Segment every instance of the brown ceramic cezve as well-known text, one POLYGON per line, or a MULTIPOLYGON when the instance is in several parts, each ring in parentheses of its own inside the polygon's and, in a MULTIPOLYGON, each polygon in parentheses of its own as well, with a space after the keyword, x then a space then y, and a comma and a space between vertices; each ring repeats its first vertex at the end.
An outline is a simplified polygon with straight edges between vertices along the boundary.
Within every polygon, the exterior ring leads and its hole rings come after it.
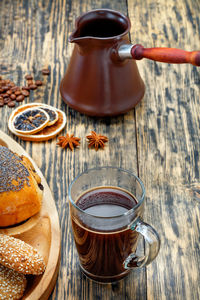
POLYGON ((135 60, 146 58, 162 62, 175 63, 190 63, 197 66, 200 66, 200 52, 197 51, 189 52, 179 49, 169 48, 145 48, 140 45, 131 45, 128 36, 130 28, 130 22, 128 18, 119 12, 107 9, 97 9, 84 14, 76 20, 76 28, 68 40, 76 44, 75 45, 67 70, 61 82, 60 89, 61 95, 63 99, 69 106, 78 111, 93 116, 112 116, 124 113, 131 109, 143 98, 145 90, 145 86, 140 76, 135 60))

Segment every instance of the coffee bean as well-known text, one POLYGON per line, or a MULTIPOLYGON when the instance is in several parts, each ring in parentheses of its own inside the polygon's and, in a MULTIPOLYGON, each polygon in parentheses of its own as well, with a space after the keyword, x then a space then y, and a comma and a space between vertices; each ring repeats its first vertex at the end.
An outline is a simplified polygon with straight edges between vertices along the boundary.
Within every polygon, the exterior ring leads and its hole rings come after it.
POLYGON ((44 83, 42 81, 38 80, 36 80, 35 83, 37 86, 40 86, 44 83))
POLYGON ((32 90, 33 90, 37 89, 37 85, 33 84, 28 87, 32 90))
POLYGON ((21 87, 15 86, 10 89, 14 92, 21 89, 19 88, 21 87))
POLYGON ((14 101, 10 101, 9 103, 8 101, 8 107, 15 107, 15 102, 14 101))
POLYGON ((15 94, 11 94, 10 97, 13 101, 14 100, 16 99, 16 95, 15 94))
POLYGON ((10 96, 6 93, 5 93, 1 95, 3 96, 1 97, 6 98, 10 96))
POLYGON ((14 94, 17 96, 22 94, 21 90, 17 90, 17 92, 16 90, 14 94))
MULTIPOLYGON (((9 103, 8 107, 14 107, 15 105, 15 101, 20 102, 24 100, 24 98, 29 96, 30 94, 30 90, 35 90, 39 86, 43 85, 43 83, 41 80, 37 80, 33 81, 33 77, 31 74, 27 74, 25 77, 27 81, 26 80, 26 85, 22 87, 16 86, 14 82, 13 83, 10 79, 6 79, 4 80, 1 75, 0 78, 0 105, 1 107, 9 103)), ((45 75, 49 75, 51 71, 47 68, 43 68, 42 70, 42 74, 45 75)))
POLYGON ((31 87, 26 86, 23 86, 22 89, 23 90, 28 90, 29 92, 30 88, 31 87))
POLYGON ((11 89, 12 92, 15 92, 17 89, 16 85, 15 87, 14 85, 11 89))
POLYGON ((4 91, 5 91, 9 90, 9 87, 7 86, 2 86, 1 90, 2 89, 4 91))
POLYGON ((12 93, 11 89, 10 91, 9 89, 6 93, 9 95, 13 94, 12 93))
POLYGON ((30 76, 29 74, 25 76, 25 79, 30 80, 34 79, 33 78, 31 74, 30 76))
POLYGON ((23 96, 28 97, 30 93, 29 92, 28 90, 22 90, 22 95, 25 95, 23 96))
POLYGON ((28 87, 29 86, 33 84, 33 81, 31 80, 27 80, 28 87))
POLYGON ((24 100, 24 96, 22 95, 20 95, 16 97, 16 101, 18 102, 22 102, 24 100))
POLYGON ((10 88, 14 86, 10 83, 8 83, 7 86, 8 87, 10 88))
POLYGON ((4 98, 4 104, 6 104, 11 101, 10 97, 6 97, 8 98, 4 98))
POLYGON ((42 74, 45 75, 49 75, 50 73, 49 69, 44 69, 46 68, 42 69, 42 74))

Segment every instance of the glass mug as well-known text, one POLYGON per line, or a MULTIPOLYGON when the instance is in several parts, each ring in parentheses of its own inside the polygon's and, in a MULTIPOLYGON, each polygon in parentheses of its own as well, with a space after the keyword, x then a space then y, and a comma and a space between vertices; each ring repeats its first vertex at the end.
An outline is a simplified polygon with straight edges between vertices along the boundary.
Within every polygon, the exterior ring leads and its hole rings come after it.
POLYGON ((70 216, 71 214, 72 229, 82 271, 89 278, 99 282, 114 282, 119 280, 126 276, 132 269, 145 266, 154 260, 159 251, 160 245, 160 240, 156 231, 149 225, 142 221, 144 208, 144 203, 145 189, 141 180, 135 175, 129 171, 115 167, 98 167, 100 168, 90 169, 77 176, 70 185, 69 190, 70 216), (136 253, 137 244, 139 233, 143 236, 148 248, 147 254, 139 257, 136 253))

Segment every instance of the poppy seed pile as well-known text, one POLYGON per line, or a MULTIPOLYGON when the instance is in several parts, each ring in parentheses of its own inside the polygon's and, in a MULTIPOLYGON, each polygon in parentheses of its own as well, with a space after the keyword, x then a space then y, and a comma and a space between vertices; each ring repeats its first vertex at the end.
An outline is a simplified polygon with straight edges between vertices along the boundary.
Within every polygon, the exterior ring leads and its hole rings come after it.
POLYGON ((1 146, 0 147, 0 179, 1 177, 0 184, 0 193, 4 192, 13 191, 17 191, 21 190, 24 186, 26 184, 30 186, 28 176, 29 178, 29 172, 26 167, 22 164, 22 159, 9 150, 7 147, 1 146))

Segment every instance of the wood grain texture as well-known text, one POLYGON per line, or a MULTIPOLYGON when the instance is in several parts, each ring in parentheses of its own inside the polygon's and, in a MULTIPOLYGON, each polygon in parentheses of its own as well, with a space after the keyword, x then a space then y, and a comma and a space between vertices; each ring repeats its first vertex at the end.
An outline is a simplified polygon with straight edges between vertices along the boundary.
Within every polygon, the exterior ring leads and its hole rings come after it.
POLYGON ((81 146, 73 152, 62 150, 56 146, 56 138, 51 141, 42 143, 34 143, 22 141, 8 133, 7 122, 12 109, 6 107, 0 108, 0 129, 9 134, 22 145, 35 161, 45 177, 55 199, 62 231, 62 244, 61 263, 58 281, 50 299, 106 299, 131 299, 135 300, 174 299, 200 299, 200 291, 198 281, 200 281, 199 258, 199 135, 199 69, 190 65, 170 65, 144 60, 136 62, 146 85, 146 93, 144 99, 136 108, 125 115, 114 118, 98 119, 88 117, 72 110, 62 102, 59 92, 59 84, 68 65, 73 47, 67 40, 74 27, 76 17, 90 9, 99 8, 109 8, 118 10, 130 17, 132 25, 130 34, 132 43, 140 43, 146 47, 156 46, 176 47, 191 51, 199 49, 200 22, 199 18, 200 4, 198 0, 167 1, 163 0, 117 0, 113 1, 103 0, 65 0, 11 1, 1 0, 0 5, 0 75, 13 80, 17 84, 22 85, 26 74, 31 72, 36 79, 42 79, 40 71, 43 67, 49 67, 51 71, 50 77, 45 77, 43 87, 33 92, 24 103, 31 101, 47 103, 65 111, 67 116, 67 124, 63 134, 70 132, 81 138, 81 146), (91 282, 80 273, 77 256, 72 236, 67 201, 68 185, 75 176, 85 169, 98 165, 114 165, 138 172, 146 187, 147 199, 146 220, 157 228, 161 237, 162 245, 158 258, 146 269, 134 271, 129 277, 115 285, 101 285, 91 282), (88 150, 85 137, 92 129, 109 137, 104 151, 88 150))
MULTIPOLYGON (((146 295, 145 270, 139 270, 133 273, 120 284, 104 286, 91 282, 80 273, 77 255, 72 237, 67 200, 68 185, 77 174, 87 168, 99 165, 117 165, 137 172, 137 162, 135 132, 135 123, 134 110, 124 116, 114 118, 100 119, 90 118, 76 112, 67 107, 62 101, 59 94, 59 83, 68 65, 73 46, 66 41, 74 26, 76 17, 90 9, 105 7, 119 10, 127 14, 127 8, 126 1, 113 2, 107 1, 52 1, 15 2, 3 1, 1 5, 1 44, 1 76, 12 79, 18 84, 22 84, 25 74, 31 72, 37 79, 41 79, 40 69, 49 66, 52 74, 46 78, 46 84, 31 95, 30 100, 54 105, 66 112, 67 118, 67 124, 63 134, 69 132, 81 138, 81 146, 73 152, 63 150, 56 145, 56 139, 43 143, 34 143, 24 142, 14 137, 31 155, 42 171, 54 195, 60 220, 62 235, 62 243, 61 264, 59 278, 51 299, 123 299, 133 299, 134 295, 139 299, 146 295), (104 151, 88 150, 86 136, 91 130, 95 130, 99 133, 107 135, 109 139, 104 151), (7 47, 9 47, 9 55, 5 55, 7 47)), ((1 111, 1 129, 8 133, 7 122, 11 110, 5 106, 1 111)))
MULTIPOLYGON (((172 65, 144 60, 138 63, 142 77, 146 84, 146 94, 142 102, 136 109, 136 117, 139 173, 145 184, 147 191, 147 200, 146 219, 158 229, 162 242, 160 253, 156 260, 147 269, 147 299, 200 299, 200 289, 198 283, 200 279, 200 271, 199 264, 200 260, 199 237, 199 203, 194 197, 195 186, 198 194, 199 180, 199 151, 200 147, 199 136, 200 121, 199 100, 200 75, 199 69, 189 65, 172 65)), ((199 21, 200 1, 149 1, 128 1, 129 16, 134 24, 131 31, 133 43, 139 42, 146 47, 176 47, 190 51, 199 49, 199 38, 200 28, 199 21)))

